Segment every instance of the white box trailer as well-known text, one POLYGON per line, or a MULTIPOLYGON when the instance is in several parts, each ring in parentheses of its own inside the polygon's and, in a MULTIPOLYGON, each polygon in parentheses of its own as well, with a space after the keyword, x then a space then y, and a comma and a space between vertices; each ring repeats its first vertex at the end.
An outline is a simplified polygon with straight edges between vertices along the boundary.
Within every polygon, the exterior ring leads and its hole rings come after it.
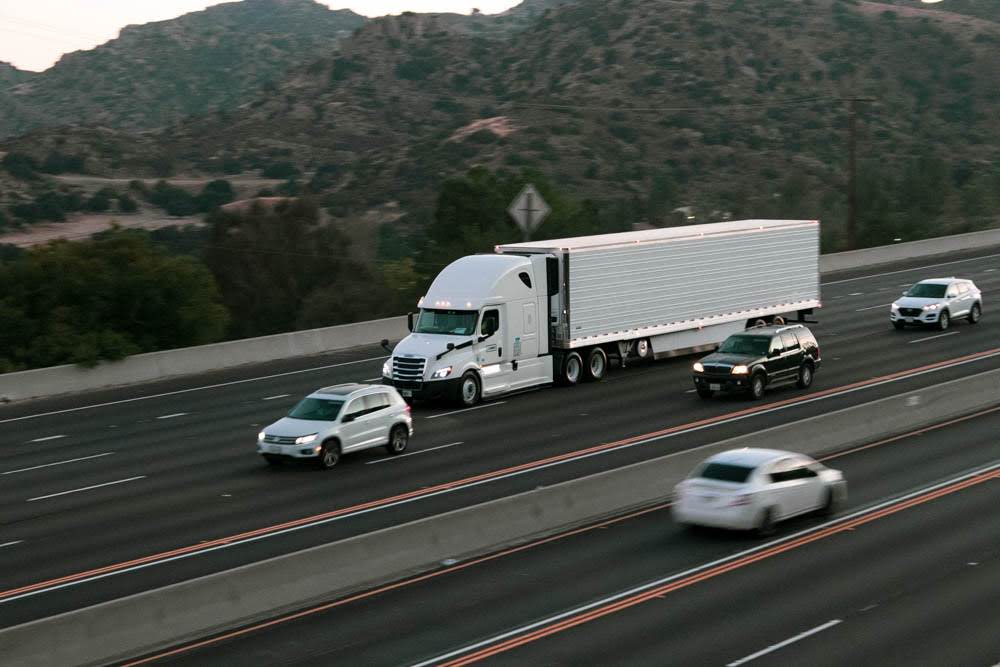
POLYGON ((554 382, 566 384, 603 378, 610 357, 624 364, 630 359, 665 356, 712 346, 755 322, 796 313, 800 319, 819 305, 819 222, 814 220, 746 220, 496 246, 496 254, 464 257, 445 268, 430 287, 411 335, 399 343, 383 370, 384 380, 413 398, 453 398, 470 405, 482 398, 554 382))

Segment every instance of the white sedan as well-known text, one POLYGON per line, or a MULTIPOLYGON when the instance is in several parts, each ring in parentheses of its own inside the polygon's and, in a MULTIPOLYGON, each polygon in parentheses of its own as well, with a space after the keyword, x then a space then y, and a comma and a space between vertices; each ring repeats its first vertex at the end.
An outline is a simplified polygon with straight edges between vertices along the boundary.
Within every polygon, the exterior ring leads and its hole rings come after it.
POLYGON ((696 525, 741 530, 755 529, 759 534, 771 534, 777 522, 812 511, 832 512, 836 505, 844 501, 847 493, 846 482, 841 472, 827 467, 804 455, 775 449, 745 448, 719 453, 707 459, 675 487, 672 513, 676 522, 686 525, 696 525))

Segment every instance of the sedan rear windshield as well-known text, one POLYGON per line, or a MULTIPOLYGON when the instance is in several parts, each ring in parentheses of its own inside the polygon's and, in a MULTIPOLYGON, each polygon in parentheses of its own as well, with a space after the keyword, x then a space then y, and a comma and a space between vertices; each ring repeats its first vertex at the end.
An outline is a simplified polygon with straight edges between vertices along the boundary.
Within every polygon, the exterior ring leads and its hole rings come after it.
POLYGON ((947 285, 943 284, 919 283, 914 285, 907 291, 906 295, 911 297, 928 298, 941 298, 945 296, 947 285))
POLYGON ((288 414, 289 417, 298 419, 324 421, 333 421, 337 419, 339 413, 345 402, 345 400, 312 398, 305 398, 292 409, 288 414))
POLYGON ((748 479, 755 468, 723 463, 708 463, 698 476, 702 478, 730 482, 742 483, 748 479))
POLYGON ((770 344, 771 338, 762 336, 735 335, 728 338, 723 342, 718 351, 723 353, 747 355, 763 356, 767 354, 770 344))

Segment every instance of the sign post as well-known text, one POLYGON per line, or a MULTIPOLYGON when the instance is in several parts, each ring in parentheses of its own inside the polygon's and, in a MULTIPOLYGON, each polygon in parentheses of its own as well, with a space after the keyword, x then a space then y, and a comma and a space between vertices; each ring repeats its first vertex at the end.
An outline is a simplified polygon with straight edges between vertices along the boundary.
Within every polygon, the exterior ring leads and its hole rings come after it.
POLYGON ((533 185, 529 183, 523 187, 508 209, 509 214, 522 231, 524 242, 529 241, 532 233, 542 222, 550 212, 550 208, 533 185))

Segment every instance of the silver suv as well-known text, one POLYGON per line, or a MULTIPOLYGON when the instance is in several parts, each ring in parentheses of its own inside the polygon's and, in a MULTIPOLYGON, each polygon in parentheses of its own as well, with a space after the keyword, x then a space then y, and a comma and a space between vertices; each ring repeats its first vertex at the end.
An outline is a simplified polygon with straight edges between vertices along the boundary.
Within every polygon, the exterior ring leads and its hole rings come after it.
POLYGON ((947 329, 953 320, 963 317, 973 324, 979 321, 982 313, 982 293, 971 280, 949 278, 923 280, 913 285, 896 301, 890 307, 890 320, 896 329, 902 329, 908 324, 917 324, 934 326, 941 330, 947 329))
POLYGON ((401 454, 406 450, 412 431, 410 408, 394 388, 381 385, 341 384, 317 390, 302 400, 283 418, 268 426, 258 434, 257 452, 272 466, 284 461, 309 460, 326 469, 334 467, 344 453, 384 446, 392 456, 401 454))

